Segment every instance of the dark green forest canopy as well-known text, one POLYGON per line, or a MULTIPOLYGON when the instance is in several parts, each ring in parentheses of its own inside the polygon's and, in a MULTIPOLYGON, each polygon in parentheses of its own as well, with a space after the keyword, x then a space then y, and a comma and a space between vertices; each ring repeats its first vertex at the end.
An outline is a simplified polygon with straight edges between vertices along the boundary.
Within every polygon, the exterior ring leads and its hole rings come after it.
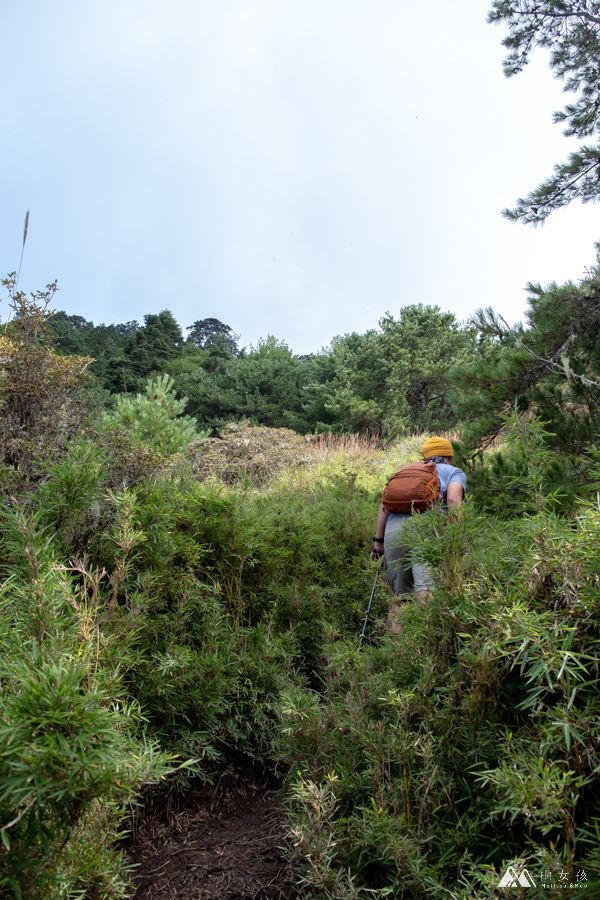
POLYGON ((246 419, 258 424, 289 427, 301 433, 326 430, 366 431, 389 438, 414 428, 453 428, 458 421, 449 398, 451 369, 477 360, 483 350, 475 328, 458 323, 452 313, 420 304, 403 307, 397 320, 388 313, 375 330, 338 336, 321 353, 295 356, 285 342, 270 336, 249 349, 238 350, 237 336, 230 327, 216 319, 199 320, 186 329, 190 335, 184 339, 182 330, 169 310, 144 316, 144 324, 95 325, 81 317, 58 312, 49 320, 62 352, 93 356, 92 371, 109 399, 110 394, 141 391, 148 376, 164 373, 174 376, 177 393, 188 398, 187 413, 194 416, 201 427, 215 429, 227 422, 246 419))

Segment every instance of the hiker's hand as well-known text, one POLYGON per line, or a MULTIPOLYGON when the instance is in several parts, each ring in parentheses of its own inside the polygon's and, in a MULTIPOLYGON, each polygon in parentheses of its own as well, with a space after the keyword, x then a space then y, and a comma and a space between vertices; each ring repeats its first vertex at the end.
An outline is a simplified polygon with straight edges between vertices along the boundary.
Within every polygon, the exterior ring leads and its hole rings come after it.
POLYGON ((374 561, 384 555, 383 542, 379 542, 376 544, 374 544, 370 554, 370 560, 374 561))

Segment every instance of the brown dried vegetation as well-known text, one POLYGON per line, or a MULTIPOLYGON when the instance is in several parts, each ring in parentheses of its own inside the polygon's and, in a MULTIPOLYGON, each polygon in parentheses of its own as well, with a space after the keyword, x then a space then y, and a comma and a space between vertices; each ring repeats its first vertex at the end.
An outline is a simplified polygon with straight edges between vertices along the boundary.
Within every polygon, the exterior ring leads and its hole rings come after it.
POLYGON ((79 430, 88 413, 82 391, 86 369, 92 361, 90 357, 60 356, 53 350, 53 336, 46 322, 51 314, 48 309, 56 290, 56 284, 48 285, 45 291, 32 293, 30 298, 17 289, 14 273, 2 282, 8 290, 13 317, 3 328, 0 338, 0 484, 5 491, 14 492, 24 480, 35 480, 40 474, 40 465, 42 461, 61 452, 69 439, 79 430))
POLYGON ((311 445, 307 439, 286 428, 271 428, 259 426, 251 426, 246 422, 229 424, 224 428, 220 437, 202 439, 189 445, 194 473, 201 479, 213 478, 229 485, 251 481, 256 485, 264 484, 277 472, 293 467, 308 467, 314 462, 314 455, 311 445))

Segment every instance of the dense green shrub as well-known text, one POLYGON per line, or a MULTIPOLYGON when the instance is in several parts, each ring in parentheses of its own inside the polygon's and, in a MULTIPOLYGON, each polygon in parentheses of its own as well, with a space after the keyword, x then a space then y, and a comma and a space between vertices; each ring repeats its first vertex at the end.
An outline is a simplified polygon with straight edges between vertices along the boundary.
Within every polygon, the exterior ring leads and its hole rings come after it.
POLYGON ((452 525, 437 516, 419 517, 414 544, 437 571, 437 588, 425 608, 408 603, 403 610, 402 633, 358 652, 355 644, 337 640, 324 649, 328 667, 322 692, 290 691, 281 705, 281 736, 291 772, 291 810, 306 883, 329 897, 359 897, 363 888, 384 890, 394 897, 452 896, 459 899, 493 897, 507 865, 527 866, 539 886, 542 871, 567 872, 571 881, 583 871, 589 884, 597 878, 600 850, 597 832, 600 750, 594 723, 598 713, 598 569, 600 562, 600 514, 594 506, 581 506, 576 520, 562 520, 547 509, 512 520, 508 529, 469 508, 465 519, 452 525))
POLYGON ((122 688, 112 654, 106 629, 102 629, 103 612, 99 590, 102 574, 79 567, 73 580, 60 564, 51 537, 42 528, 39 517, 30 518, 19 509, 4 509, 2 516, 1 568, 4 579, 0 625, 0 836, 0 885, 3 897, 36 898, 89 896, 87 889, 92 886, 102 898, 122 896, 125 884, 119 853, 111 847, 126 808, 143 785, 168 772, 167 755, 144 737, 139 711, 122 688))
MULTIPOLYGON (((411 541, 436 572, 436 587, 427 606, 404 605, 400 636, 385 633, 387 590, 379 581, 366 645, 359 651, 357 640, 375 572, 367 557, 381 488, 395 467, 414 458, 419 441, 382 451, 356 441, 354 450, 335 452, 335 444, 242 426, 186 450, 193 429, 164 377, 64 440, 58 452, 42 452, 20 479, 20 498, 6 497, 2 505, 0 653, 0 836, 0 885, 8 897, 114 899, 127 895, 127 875, 117 847, 120 823, 143 786, 170 772, 169 787, 184 787, 191 774, 207 780, 226 765, 251 759, 287 775, 290 817, 307 896, 338 900, 368 896, 491 898, 508 863, 526 865, 537 881, 544 867, 586 872, 590 884, 600 868, 598 841, 598 585, 600 512, 589 502, 599 480, 597 451, 586 450, 586 476, 570 491, 566 474, 581 458, 564 452, 531 411, 503 417, 502 455, 487 456, 471 480, 472 498, 464 515, 449 523, 441 511, 414 518, 411 541), (290 466, 269 465, 288 451, 290 466), (310 464, 297 465, 301 448, 310 464)), ((67 407, 78 388, 64 385, 67 407)))

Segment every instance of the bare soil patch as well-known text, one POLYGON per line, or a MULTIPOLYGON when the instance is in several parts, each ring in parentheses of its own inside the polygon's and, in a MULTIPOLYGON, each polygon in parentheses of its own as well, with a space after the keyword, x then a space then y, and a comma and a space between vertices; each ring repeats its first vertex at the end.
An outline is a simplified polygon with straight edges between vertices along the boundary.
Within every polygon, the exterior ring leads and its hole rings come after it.
POLYGON ((192 791, 183 796, 147 806, 142 822, 128 851, 131 861, 137 864, 133 900, 260 900, 288 900, 294 896, 292 869, 283 849, 286 839, 285 818, 272 783, 238 775, 224 777, 215 785, 192 791))

